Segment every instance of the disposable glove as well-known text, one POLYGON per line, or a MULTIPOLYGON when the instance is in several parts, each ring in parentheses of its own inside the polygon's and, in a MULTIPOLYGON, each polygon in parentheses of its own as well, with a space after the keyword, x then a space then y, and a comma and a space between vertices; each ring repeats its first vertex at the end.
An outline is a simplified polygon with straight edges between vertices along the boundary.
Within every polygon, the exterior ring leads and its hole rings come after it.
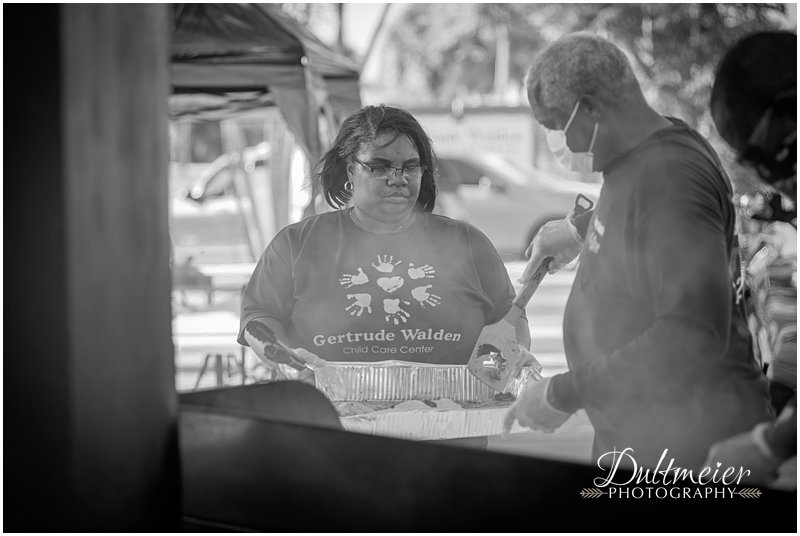
POLYGON ((530 369, 531 372, 537 380, 541 378, 542 365, 530 351, 522 344, 517 344, 520 353, 519 360, 515 363, 509 376, 510 379, 519 379, 524 369, 530 369))
POLYGON ((556 272, 574 260, 581 251, 582 242, 577 230, 568 216, 564 219, 551 221, 544 224, 534 237, 525 254, 529 258, 526 268, 518 282, 523 284, 530 279, 545 258, 552 257, 548 270, 551 274, 556 272))
POLYGON ((281 363, 275 363, 279 374, 278 379, 286 379, 304 381, 314 384, 314 377, 315 369, 326 365, 328 363, 325 360, 320 358, 315 354, 303 348, 294 348, 292 350, 295 356, 308 365, 309 367, 299 371, 289 365, 281 363))
POLYGON ((547 377, 534 382, 519 396, 506 413, 504 419, 502 437, 507 438, 515 421, 519 422, 523 426, 548 433, 552 433, 568 420, 571 414, 563 412, 553 407, 546 398, 551 378, 547 377))

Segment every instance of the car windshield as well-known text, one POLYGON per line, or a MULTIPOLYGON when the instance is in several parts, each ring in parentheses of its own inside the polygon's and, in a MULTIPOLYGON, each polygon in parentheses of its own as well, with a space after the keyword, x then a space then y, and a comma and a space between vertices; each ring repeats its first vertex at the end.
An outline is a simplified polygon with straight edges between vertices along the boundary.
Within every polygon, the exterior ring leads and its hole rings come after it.
POLYGON ((529 180, 530 174, 526 174, 521 169, 517 167, 507 158, 493 153, 486 153, 481 156, 488 167, 494 170, 513 183, 520 185, 526 184, 529 180))
POLYGON ((524 186, 534 184, 553 190, 585 194, 595 198, 599 196, 601 185, 593 183, 585 183, 563 178, 544 172, 529 165, 521 163, 503 155, 492 153, 484 153, 474 156, 483 166, 493 170, 507 180, 515 184, 524 186))

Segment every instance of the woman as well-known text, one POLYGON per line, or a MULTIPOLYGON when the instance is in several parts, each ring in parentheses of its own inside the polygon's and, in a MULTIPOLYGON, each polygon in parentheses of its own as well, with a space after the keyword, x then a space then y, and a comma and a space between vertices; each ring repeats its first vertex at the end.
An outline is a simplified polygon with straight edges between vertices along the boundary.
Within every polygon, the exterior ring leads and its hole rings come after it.
MULTIPOLYGON (((390 106, 367 106, 345 120, 331 149, 324 155, 319 175, 328 204, 340 210, 314 216, 280 230, 262 255, 243 294, 239 343, 251 346, 266 364, 274 368, 247 326, 252 321, 268 326, 279 339, 307 361, 366 361, 399 360, 440 364, 466 364, 482 327, 499 320, 509 311, 515 293, 504 266, 494 247, 481 232, 466 223, 431 214, 436 199, 435 158, 427 135, 410 113, 390 106)), ((531 342, 526 319, 517 328, 518 339, 527 348, 531 342)))

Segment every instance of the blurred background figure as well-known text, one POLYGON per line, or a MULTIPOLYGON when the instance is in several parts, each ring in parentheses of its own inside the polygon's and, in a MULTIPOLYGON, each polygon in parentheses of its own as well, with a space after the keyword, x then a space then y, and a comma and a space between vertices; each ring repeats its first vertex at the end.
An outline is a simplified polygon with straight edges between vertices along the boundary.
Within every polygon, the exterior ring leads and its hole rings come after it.
POLYGON ((744 38, 730 49, 719 65, 711 95, 710 108, 713 120, 721 136, 736 152, 738 161, 754 169, 762 181, 796 201, 796 118, 797 110, 796 71, 797 51, 796 34, 789 32, 762 32, 744 38))
MULTIPOLYGON (((796 125, 797 103, 796 87, 797 61, 796 53, 797 41, 796 34, 789 32, 761 32, 746 37, 732 46, 718 66, 710 104, 712 116, 721 135, 736 152, 738 160, 755 171, 760 179, 775 190, 760 197, 758 207, 752 214, 762 220, 790 222, 796 231, 796 125)), ((795 462, 786 470, 795 474, 790 485, 796 489, 796 436, 797 432, 796 363, 796 246, 794 260, 790 268, 792 277, 762 299, 769 302, 761 310, 763 314, 770 310, 783 309, 787 311, 768 362, 764 363, 770 380, 773 405, 781 412, 776 422, 761 422, 750 431, 713 445, 705 464, 713 467, 716 462, 744 467, 751 471, 749 481, 762 485, 780 485, 778 469, 791 457, 795 462)))

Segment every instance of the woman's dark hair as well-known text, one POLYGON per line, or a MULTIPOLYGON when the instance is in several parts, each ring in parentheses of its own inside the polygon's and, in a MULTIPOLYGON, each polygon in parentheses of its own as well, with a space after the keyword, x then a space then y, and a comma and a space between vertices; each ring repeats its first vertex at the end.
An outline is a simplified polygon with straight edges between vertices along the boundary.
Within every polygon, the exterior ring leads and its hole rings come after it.
POLYGON ((418 151, 421 164, 426 166, 422 176, 417 206, 421 211, 430 212, 434 209, 437 190, 434 176, 436 161, 430 139, 413 116, 405 110, 384 105, 365 107, 345 119, 331 147, 320 161, 320 170, 317 175, 322 185, 326 201, 332 208, 343 208, 353 196, 344 186, 348 179, 347 166, 364 144, 373 144, 379 135, 386 133, 407 136, 418 151))

